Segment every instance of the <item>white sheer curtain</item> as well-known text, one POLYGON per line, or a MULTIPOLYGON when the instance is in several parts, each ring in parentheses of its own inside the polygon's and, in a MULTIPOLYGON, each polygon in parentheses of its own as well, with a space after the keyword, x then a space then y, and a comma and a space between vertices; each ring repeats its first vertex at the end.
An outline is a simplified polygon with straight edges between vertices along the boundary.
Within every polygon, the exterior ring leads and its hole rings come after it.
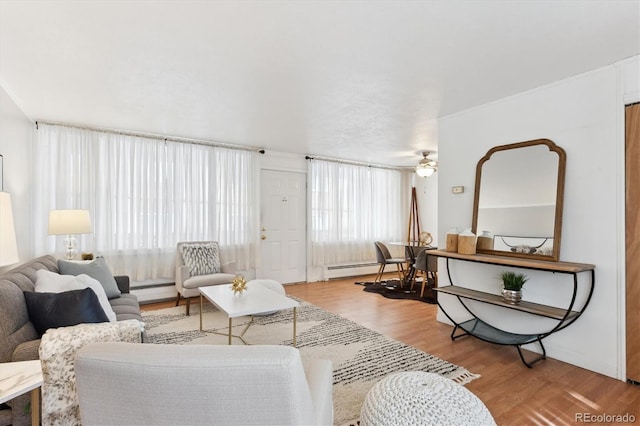
POLYGON ((257 154, 253 152, 68 127, 41 124, 37 133, 35 155, 36 167, 34 208, 36 221, 34 231, 36 253, 50 253, 62 250, 62 237, 47 236, 48 211, 52 209, 82 208, 90 211, 95 233, 79 237, 80 249, 104 255, 115 274, 127 274, 135 281, 163 278, 174 278, 175 251, 177 241, 200 240, 219 240, 223 261, 234 261, 239 269, 253 268, 257 244, 257 154))
POLYGON ((309 164, 312 215, 311 222, 312 258, 313 266, 319 266, 350 262, 375 260, 374 241, 404 241, 406 237, 408 214, 407 201, 410 195, 410 178, 407 173, 401 171, 318 160, 312 160, 309 164))

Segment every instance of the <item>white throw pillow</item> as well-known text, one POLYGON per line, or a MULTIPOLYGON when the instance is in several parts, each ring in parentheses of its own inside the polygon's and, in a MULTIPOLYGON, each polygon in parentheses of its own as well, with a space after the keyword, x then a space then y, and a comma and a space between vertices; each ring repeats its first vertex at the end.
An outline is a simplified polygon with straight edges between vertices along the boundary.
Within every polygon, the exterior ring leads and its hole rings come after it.
POLYGON ((198 243, 182 244, 179 248, 185 264, 189 269, 191 276, 207 275, 221 272, 221 268, 219 252, 219 247, 217 242, 212 242, 208 243, 198 243))
POLYGON ((110 322, 116 322, 116 315, 108 301, 105 291, 100 282, 84 274, 76 276, 68 275, 62 275, 46 270, 37 270, 36 277, 35 291, 41 293, 59 293, 67 291, 84 289, 88 287, 92 289, 96 295, 106 315, 110 322))

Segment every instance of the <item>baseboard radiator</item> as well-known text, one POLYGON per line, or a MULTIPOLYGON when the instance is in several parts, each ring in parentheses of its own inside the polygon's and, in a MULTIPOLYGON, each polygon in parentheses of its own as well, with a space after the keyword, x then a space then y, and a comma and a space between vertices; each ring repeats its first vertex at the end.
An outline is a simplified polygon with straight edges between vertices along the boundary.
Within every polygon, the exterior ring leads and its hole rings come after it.
POLYGON ((353 276, 373 274, 377 273, 380 265, 376 262, 359 262, 361 263, 338 264, 325 266, 323 273, 325 280, 353 276))

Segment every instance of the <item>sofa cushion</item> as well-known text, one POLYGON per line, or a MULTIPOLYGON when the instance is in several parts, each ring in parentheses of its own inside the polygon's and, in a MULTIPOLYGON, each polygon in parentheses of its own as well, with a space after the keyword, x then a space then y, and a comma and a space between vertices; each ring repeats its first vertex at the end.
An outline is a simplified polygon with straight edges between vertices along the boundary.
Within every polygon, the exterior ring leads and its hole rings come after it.
POLYGON ((91 288, 86 288, 81 290, 75 290, 59 293, 46 293, 24 292, 24 294, 30 319, 41 337, 48 329, 75 325, 83 323, 96 323, 109 321, 98 300, 97 296, 91 288))
POLYGON ((62 275, 76 275, 85 274, 95 279, 100 282, 104 289, 106 294, 109 299, 119 297, 121 293, 115 280, 104 258, 103 257, 99 257, 91 262, 78 262, 62 260, 58 260, 58 266, 62 275))
POLYGON ((140 311, 140 306, 136 295, 124 293, 118 298, 108 300, 112 308, 116 315, 118 321, 133 319, 136 319, 142 321, 142 317, 140 311))
POLYGON ((193 276, 187 279, 183 283, 183 287, 188 289, 201 287, 206 286, 225 284, 231 284, 235 276, 234 274, 216 273, 216 274, 193 276))
POLYGON ((189 269, 191 276, 205 275, 217 273, 221 271, 221 267, 219 253, 219 245, 215 242, 211 242, 207 243, 190 243, 180 245, 180 251, 185 264, 189 269))

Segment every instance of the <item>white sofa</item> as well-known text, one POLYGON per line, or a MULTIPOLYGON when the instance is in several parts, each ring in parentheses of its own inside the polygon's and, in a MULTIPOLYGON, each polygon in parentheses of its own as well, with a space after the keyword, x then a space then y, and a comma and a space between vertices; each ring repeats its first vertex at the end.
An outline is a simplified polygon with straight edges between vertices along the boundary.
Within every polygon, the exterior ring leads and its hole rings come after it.
POLYGON ((78 351, 75 364, 81 418, 83 425, 213 425, 329 425, 333 424, 332 371, 330 360, 305 360, 304 367, 298 349, 282 346, 161 345, 120 343, 91 343, 78 351))

